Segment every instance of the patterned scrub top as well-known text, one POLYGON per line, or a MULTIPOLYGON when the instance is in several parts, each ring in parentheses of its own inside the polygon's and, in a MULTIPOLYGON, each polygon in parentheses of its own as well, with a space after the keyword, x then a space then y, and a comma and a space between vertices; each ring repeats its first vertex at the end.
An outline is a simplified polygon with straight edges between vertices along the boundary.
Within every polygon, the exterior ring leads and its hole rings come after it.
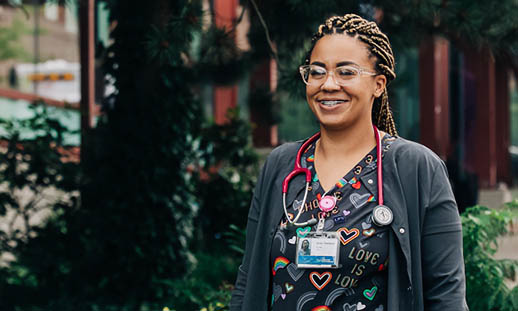
MULTIPOLYGON (((337 197, 337 203, 334 209, 326 215, 324 231, 335 231, 339 233, 340 242, 339 269, 299 268, 295 265, 296 250, 296 237, 303 238, 310 231, 316 231, 316 224, 312 227, 289 227, 284 229, 279 226, 274 237, 270 256, 271 260, 272 285, 271 310, 320 311, 330 310, 349 311, 383 311, 386 305, 387 297, 388 226, 380 227, 374 224, 371 218, 372 210, 377 204, 376 193, 372 193, 362 184, 360 177, 376 169, 376 146, 326 194, 337 197)), ((301 165, 310 169, 313 177, 307 199, 298 223, 302 223, 312 218, 318 218, 322 216, 318 202, 324 193, 314 167, 315 142, 304 153, 301 158, 301 165)), ((303 188, 288 210, 289 216, 294 217, 302 203, 304 192, 303 188)), ((386 133, 382 140, 382 155, 386 152, 395 138, 386 133)), ((284 215, 281 224, 286 224, 286 219, 284 215)))

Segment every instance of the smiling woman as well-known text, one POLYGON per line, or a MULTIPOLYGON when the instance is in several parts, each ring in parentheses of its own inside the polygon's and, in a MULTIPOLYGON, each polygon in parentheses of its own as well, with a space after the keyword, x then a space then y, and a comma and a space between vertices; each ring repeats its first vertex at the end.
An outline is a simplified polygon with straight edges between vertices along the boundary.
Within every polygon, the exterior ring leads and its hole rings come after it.
POLYGON ((423 146, 398 137, 389 105, 386 86, 394 77, 394 59, 388 38, 379 30, 377 25, 353 14, 328 18, 314 36, 304 65, 299 68, 302 80, 306 85, 306 99, 309 107, 319 122, 320 132, 306 140, 282 145, 274 150, 266 161, 254 193, 248 219, 246 249, 231 301, 231 310, 355 310, 376 311, 467 310, 464 295, 465 288, 460 219, 443 162, 431 151, 423 146))

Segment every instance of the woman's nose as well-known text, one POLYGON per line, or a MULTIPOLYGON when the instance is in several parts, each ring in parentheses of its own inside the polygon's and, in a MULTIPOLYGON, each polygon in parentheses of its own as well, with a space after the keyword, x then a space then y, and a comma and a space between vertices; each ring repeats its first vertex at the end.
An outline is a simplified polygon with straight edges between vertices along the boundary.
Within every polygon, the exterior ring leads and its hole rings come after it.
POLYGON ((340 88, 341 87, 337 84, 335 79, 333 75, 335 74, 331 71, 330 73, 329 71, 321 87, 321 89, 326 90, 339 90, 340 88))

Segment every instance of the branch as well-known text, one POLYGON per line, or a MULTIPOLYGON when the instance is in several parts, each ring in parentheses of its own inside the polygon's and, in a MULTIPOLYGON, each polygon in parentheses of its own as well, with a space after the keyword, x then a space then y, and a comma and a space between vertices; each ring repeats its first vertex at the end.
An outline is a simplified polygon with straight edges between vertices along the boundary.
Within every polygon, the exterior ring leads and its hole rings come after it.
POLYGON ((277 50, 272 41, 270 37, 268 28, 265 21, 262 16, 256 3, 255 0, 248 0, 252 3, 262 25, 265 31, 266 39, 274 58, 279 68, 281 67, 281 65, 279 61, 277 50))
MULTIPOLYGON (((247 9, 247 6, 245 5, 244 4, 240 14, 238 18, 231 23, 233 23, 232 27, 228 30, 228 33, 232 33, 237 27, 241 22, 247 9)), ((222 16, 215 11, 212 6, 214 5, 212 3, 211 6, 211 22, 214 26, 215 24, 214 18, 217 16, 221 18, 222 16)))
POLYGON ((246 12, 247 6, 245 5, 243 5, 243 8, 241 12, 239 17, 238 18, 235 23, 235 26, 233 27, 237 27, 237 26, 242 20, 244 16, 245 10, 246 12))
POLYGON ((0 0, 0 6, 9 6, 17 9, 21 9, 21 10, 24 14, 26 18, 27 19, 31 18, 30 17, 29 13, 25 7, 23 5, 22 1, 6 0, 0 0))

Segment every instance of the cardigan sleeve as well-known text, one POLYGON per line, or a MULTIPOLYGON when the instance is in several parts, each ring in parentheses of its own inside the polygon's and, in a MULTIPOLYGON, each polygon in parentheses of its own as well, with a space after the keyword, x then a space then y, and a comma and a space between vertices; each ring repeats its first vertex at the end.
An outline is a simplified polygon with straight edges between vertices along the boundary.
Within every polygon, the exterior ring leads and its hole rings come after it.
POLYGON ((425 210, 422 237, 422 264, 424 299, 424 306, 426 311, 455 311, 468 310, 465 300, 465 280, 462 241, 462 228, 457 206, 454 197, 447 175, 446 167, 442 161, 433 169, 433 175, 430 181, 429 200, 425 210))
POLYGON ((253 246, 255 240, 260 211, 260 202, 259 198, 261 197, 262 190, 261 190, 268 160, 267 160, 259 176, 256 188, 255 188, 248 216, 248 219, 246 231, 246 241, 244 257, 240 266, 239 266, 235 285, 229 305, 231 311, 241 311, 247 283, 248 270, 251 258, 253 246))

